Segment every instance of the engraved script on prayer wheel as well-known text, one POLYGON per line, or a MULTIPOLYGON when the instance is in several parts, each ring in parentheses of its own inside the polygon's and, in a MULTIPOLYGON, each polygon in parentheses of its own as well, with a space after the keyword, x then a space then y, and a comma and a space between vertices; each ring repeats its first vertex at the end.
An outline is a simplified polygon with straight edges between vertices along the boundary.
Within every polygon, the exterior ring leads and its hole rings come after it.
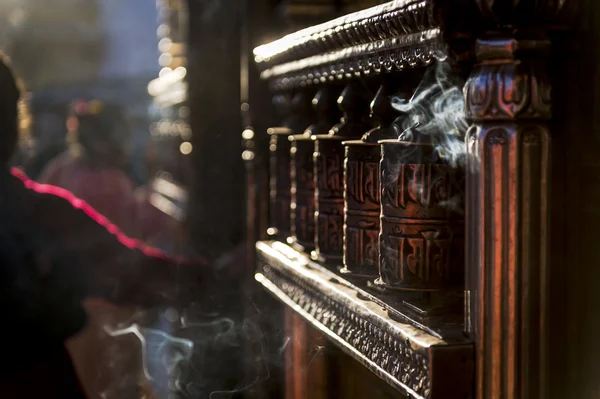
POLYGON ((418 291, 432 291, 461 289, 464 284, 464 217, 455 211, 450 204, 463 198, 462 179, 457 171, 441 158, 437 148, 429 140, 429 136, 417 134, 415 140, 405 141, 395 139, 379 141, 382 145, 381 174, 381 206, 380 259, 380 276, 376 283, 387 288, 418 291))
POLYGON ((313 171, 313 161, 314 143, 311 139, 312 134, 322 134, 328 131, 335 122, 337 115, 335 103, 335 97, 332 93, 332 88, 321 88, 312 100, 312 105, 317 117, 317 122, 311 125, 301 134, 296 134, 289 137, 291 145, 290 151, 291 159, 291 219, 292 241, 300 249, 310 253, 314 248, 315 227, 314 223, 315 201, 315 189, 313 171))
POLYGON ((343 268, 340 272, 358 277, 373 278, 378 276, 379 252, 380 204, 379 167, 381 156, 379 140, 391 138, 390 125, 398 114, 390 105, 391 85, 389 81, 382 84, 371 104, 371 119, 376 121, 377 127, 369 131, 359 140, 352 140, 343 142, 345 149, 344 172, 344 237, 343 268))
POLYGON ((314 161, 316 191, 315 196, 316 207, 315 216, 316 233, 315 242, 315 257, 322 262, 341 264, 343 257, 344 194, 344 147, 342 143, 346 140, 361 137, 368 129, 368 125, 363 122, 363 117, 368 113, 368 101, 362 88, 358 82, 351 82, 344 90, 338 99, 338 105, 343 114, 341 122, 331 128, 327 135, 312 135, 315 144, 314 149, 314 161))
POLYGON ((379 194, 379 163, 381 150, 378 144, 358 140, 343 142, 346 148, 346 156, 344 164, 345 189, 344 196, 345 211, 344 218, 344 250, 343 259, 344 267, 340 272, 369 277, 376 277, 379 258, 378 244, 380 211, 379 194))

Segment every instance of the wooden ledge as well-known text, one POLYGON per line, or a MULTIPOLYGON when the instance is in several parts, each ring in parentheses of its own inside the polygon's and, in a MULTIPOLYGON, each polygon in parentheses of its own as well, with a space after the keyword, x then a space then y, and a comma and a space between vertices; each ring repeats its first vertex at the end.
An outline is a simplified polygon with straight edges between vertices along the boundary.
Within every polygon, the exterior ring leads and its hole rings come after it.
POLYGON ((410 397, 417 398, 468 398, 472 397, 473 371, 473 344, 455 332, 461 326, 455 326, 447 332, 440 332, 425 326, 419 321, 408 316, 403 312, 393 308, 377 297, 311 260, 306 256, 280 241, 257 242, 257 267, 256 280, 280 300, 325 334, 343 350, 389 384, 410 397))

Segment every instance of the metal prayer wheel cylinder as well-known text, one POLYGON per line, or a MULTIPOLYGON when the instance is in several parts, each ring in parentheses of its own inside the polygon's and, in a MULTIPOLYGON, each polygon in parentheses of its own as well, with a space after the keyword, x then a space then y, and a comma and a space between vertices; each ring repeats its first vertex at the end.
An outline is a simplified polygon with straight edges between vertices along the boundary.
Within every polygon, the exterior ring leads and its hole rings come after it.
POLYGON ((327 134, 316 134, 312 136, 314 143, 315 203, 316 207, 314 216, 316 228, 314 256, 320 261, 327 263, 341 264, 343 259, 344 190, 344 156, 345 150, 343 141, 361 138, 369 129, 369 125, 364 122, 364 117, 368 112, 368 102, 365 91, 359 82, 348 83, 337 100, 338 106, 343 115, 339 123, 333 126, 327 134))
POLYGON ((364 134, 360 140, 345 141, 344 180, 344 234, 343 267, 340 272, 352 276, 372 279, 378 276, 379 262, 380 202, 379 167, 381 156, 381 147, 378 141, 384 139, 391 138, 395 132, 390 126, 400 115, 391 105, 390 99, 394 90, 394 81, 387 76, 382 82, 370 105, 371 113, 370 118, 375 123, 375 127, 364 134))
POLYGON ((379 253, 380 207, 379 166, 381 155, 381 149, 379 144, 360 140, 344 141, 345 150, 344 171, 344 230, 343 259, 344 267, 341 272, 363 277, 378 277, 379 253))
POLYGON ((410 142, 393 139, 380 141, 382 158, 380 163, 381 177, 380 183, 381 191, 380 269, 377 284, 392 289, 419 291, 458 290, 464 288, 464 216, 456 209, 461 209, 464 195, 462 174, 442 159, 435 145, 425 140, 410 142))
POLYGON ((344 146, 342 145, 343 137, 328 135, 313 136, 314 144, 314 169, 316 186, 317 190, 315 194, 316 209, 314 215, 315 223, 318 229, 315 238, 315 256, 325 262, 341 262, 343 251, 344 194, 343 177, 344 146))
POLYGON ((314 221, 315 203, 315 185, 313 175, 313 160, 314 144, 310 137, 306 135, 294 135, 289 137, 291 145, 290 151, 291 157, 291 234, 294 242, 302 247, 305 251, 309 252, 314 249, 315 223, 314 221))
POLYGON ((270 143, 269 147, 270 155, 270 218, 271 226, 274 230, 274 234, 281 239, 285 239, 290 233, 290 215, 291 193, 290 164, 290 142, 289 137, 292 133, 291 129, 283 127, 278 127, 274 128, 269 128, 267 132, 270 136, 270 143))
POLYGON ((301 247, 299 249, 309 252, 314 249, 315 231, 315 222, 314 218, 315 208, 315 188, 313 159, 314 143, 310 137, 314 134, 320 134, 328 132, 337 117, 336 97, 332 93, 332 87, 322 87, 311 100, 312 108, 316 115, 316 122, 307 127, 302 134, 297 134, 289 137, 291 145, 291 175, 292 185, 291 192, 292 196, 291 211, 292 244, 301 247))

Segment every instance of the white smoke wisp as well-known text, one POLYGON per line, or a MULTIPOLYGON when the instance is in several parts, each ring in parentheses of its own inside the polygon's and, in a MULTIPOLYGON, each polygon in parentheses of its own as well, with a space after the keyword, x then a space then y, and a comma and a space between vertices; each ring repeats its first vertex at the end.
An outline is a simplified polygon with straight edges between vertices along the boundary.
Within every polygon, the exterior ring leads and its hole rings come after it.
MULTIPOLYGON (((132 320, 114 327, 104 326, 104 330, 110 337, 135 336, 141 344, 141 359, 143 367, 139 374, 150 383, 153 395, 165 399, 169 398, 189 399, 203 397, 215 398, 228 397, 235 393, 251 391, 253 387, 270 378, 271 364, 265 361, 269 357, 264 334, 257 323, 247 319, 242 322, 236 322, 234 318, 222 317, 215 318, 214 314, 196 310, 179 312, 171 310, 164 313, 158 324, 154 321, 151 328, 144 327, 144 311, 139 314, 136 321, 132 320), (223 367, 219 358, 221 351, 241 350, 241 342, 248 342, 252 347, 252 356, 246 360, 249 366, 255 368, 254 372, 240 380, 236 386, 227 386, 225 382, 213 381, 215 368, 223 367)), ((105 398, 112 397, 106 393, 105 398)), ((216 374, 217 379, 222 378, 216 374)))
POLYGON ((440 157, 453 167, 464 167, 466 159, 466 147, 464 138, 469 125, 465 116, 465 105, 461 86, 455 82, 451 73, 450 66, 447 62, 438 61, 434 68, 428 70, 410 101, 396 97, 392 99, 392 106, 405 115, 397 120, 392 126, 400 140, 413 141, 412 131, 416 126, 421 134, 429 135, 440 157))
POLYGON ((132 334, 136 336, 140 341, 142 352, 142 366, 145 377, 150 381, 155 381, 156 379, 149 370, 149 365, 148 360, 151 356, 162 360, 162 364, 166 369, 168 375, 173 375, 178 364, 185 360, 189 360, 193 351, 194 344, 191 340, 182 338, 175 337, 165 332, 154 329, 142 327, 135 323, 128 327, 119 329, 115 329, 105 326, 104 329, 107 334, 112 337, 117 337, 132 334), (152 342, 157 347, 149 348, 149 342, 152 342))

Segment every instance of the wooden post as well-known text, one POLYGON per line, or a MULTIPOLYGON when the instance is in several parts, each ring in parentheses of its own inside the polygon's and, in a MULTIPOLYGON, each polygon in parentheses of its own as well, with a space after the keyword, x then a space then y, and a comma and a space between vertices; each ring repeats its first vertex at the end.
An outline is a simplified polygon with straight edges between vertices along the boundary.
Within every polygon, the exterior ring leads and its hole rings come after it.
POLYGON ((518 29, 527 22, 537 26, 548 16, 556 14, 562 5, 555 2, 538 6, 533 16, 519 1, 479 1, 478 5, 490 26, 512 26, 509 30, 490 32, 477 39, 476 50, 478 61, 464 89, 467 116, 473 123, 466 137, 468 156, 466 193, 467 251, 466 313, 465 328, 476 342, 476 398, 546 398, 548 344, 549 208, 550 194, 549 185, 551 138, 548 123, 551 117, 550 83, 547 77, 546 59, 550 49, 550 43, 542 29, 518 29), (505 13, 508 6, 513 13, 505 13))

